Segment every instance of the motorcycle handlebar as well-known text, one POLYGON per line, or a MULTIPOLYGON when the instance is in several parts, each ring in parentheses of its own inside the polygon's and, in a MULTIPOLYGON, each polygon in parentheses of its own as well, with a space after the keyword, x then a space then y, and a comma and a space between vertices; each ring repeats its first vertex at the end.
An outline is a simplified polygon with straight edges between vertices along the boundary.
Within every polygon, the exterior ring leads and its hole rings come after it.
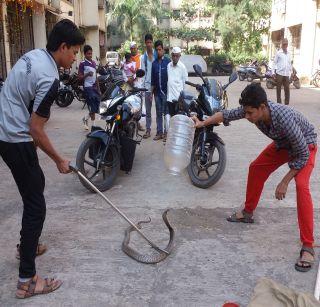
POLYGON ((149 90, 145 88, 132 88, 134 89, 130 90, 130 92, 146 92, 149 90))
POLYGON ((189 81, 185 81, 185 84, 189 85, 193 87, 197 87, 199 85, 194 83, 193 83, 189 81))
POLYGON ((195 87, 199 92, 201 89, 201 85, 193 83, 189 81, 185 81, 185 84, 189 85, 193 87, 195 87))

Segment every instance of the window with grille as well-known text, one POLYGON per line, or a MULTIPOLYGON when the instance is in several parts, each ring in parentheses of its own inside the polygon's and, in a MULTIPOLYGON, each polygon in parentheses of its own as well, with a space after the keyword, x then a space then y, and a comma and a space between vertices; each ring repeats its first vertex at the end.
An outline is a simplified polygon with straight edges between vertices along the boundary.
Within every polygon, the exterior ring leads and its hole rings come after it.
POLYGON ((7 71, 6 70, 6 65, 5 48, 4 30, 3 23, 4 21, 2 17, 3 15, 1 2, 0 5, 0 77, 5 78, 6 78, 7 71))

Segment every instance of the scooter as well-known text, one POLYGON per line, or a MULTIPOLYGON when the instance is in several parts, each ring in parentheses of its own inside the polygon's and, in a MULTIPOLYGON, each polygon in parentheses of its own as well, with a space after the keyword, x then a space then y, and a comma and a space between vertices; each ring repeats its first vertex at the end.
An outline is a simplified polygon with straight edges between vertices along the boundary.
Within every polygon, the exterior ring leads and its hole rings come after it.
MULTIPOLYGON (((268 69, 265 75, 266 79, 266 87, 269 89, 273 89, 277 84, 272 72, 271 68, 268 68, 268 69)), ((291 85, 291 82, 296 89, 300 89, 301 88, 301 84, 298 75, 297 77, 297 72, 295 68, 293 68, 293 71, 290 77, 289 82, 291 85)))

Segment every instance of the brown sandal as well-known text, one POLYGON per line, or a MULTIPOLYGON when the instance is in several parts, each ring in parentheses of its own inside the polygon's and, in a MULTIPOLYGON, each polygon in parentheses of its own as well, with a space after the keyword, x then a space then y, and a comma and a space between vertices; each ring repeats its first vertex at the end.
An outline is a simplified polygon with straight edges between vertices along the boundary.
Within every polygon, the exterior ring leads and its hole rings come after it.
POLYGON ((22 299, 28 298, 35 295, 43 294, 47 294, 56 290, 62 285, 62 281, 60 280, 55 280, 52 278, 45 278, 45 285, 44 285, 42 290, 40 291, 35 291, 38 278, 37 274, 33 278, 26 282, 22 282, 18 281, 16 295, 17 298, 22 299))
MULTIPOLYGON (((47 251, 47 246, 45 244, 39 243, 37 247, 36 254, 36 256, 39 256, 43 254, 47 251)), ((20 245, 18 244, 15 246, 17 247, 16 254, 16 259, 20 260, 20 245)))

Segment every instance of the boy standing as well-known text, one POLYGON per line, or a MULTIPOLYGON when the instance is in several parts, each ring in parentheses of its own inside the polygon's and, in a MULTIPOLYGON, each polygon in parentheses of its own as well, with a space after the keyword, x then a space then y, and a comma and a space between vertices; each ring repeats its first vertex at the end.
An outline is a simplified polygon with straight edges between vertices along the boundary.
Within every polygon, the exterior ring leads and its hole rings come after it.
POLYGON ((152 65, 153 61, 157 59, 157 54, 155 50, 153 48, 153 38, 151 34, 146 34, 145 37, 145 45, 146 49, 145 53, 141 56, 141 67, 145 72, 144 83, 144 87, 149 90, 145 93, 146 122, 146 132, 143 136, 145 139, 150 137, 151 135, 151 119, 152 121, 151 114, 153 96, 151 90, 151 79, 152 65))
POLYGON ((157 52, 157 58, 152 64, 152 68, 151 81, 152 91, 155 97, 156 111, 157 129, 157 133, 153 140, 157 141, 161 139, 166 138, 166 130, 163 126, 163 117, 167 114, 169 114, 167 103, 167 88, 168 76, 167 69, 169 62, 170 64, 170 59, 164 56, 164 50, 162 41, 159 40, 155 42, 155 48, 157 52))
POLYGON ((89 116, 91 119, 91 126, 95 126, 95 114, 99 112, 100 100, 101 94, 98 81, 97 82, 96 69, 96 63, 92 60, 92 56, 93 52, 92 47, 88 45, 85 45, 83 51, 84 51, 85 59, 80 63, 79 68, 79 80, 83 81, 84 87, 84 93, 86 101, 89 111, 89 115, 83 117, 83 122, 85 130, 89 130, 88 122, 89 116))

